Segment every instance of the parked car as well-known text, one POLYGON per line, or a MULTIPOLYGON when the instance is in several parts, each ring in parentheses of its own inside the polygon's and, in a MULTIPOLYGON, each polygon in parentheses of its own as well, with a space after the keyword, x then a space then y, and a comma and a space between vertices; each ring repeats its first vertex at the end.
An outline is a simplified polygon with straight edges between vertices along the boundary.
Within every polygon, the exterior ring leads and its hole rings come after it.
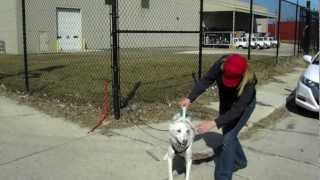
POLYGON ((277 46, 277 40, 273 37, 268 37, 269 42, 270 40, 271 46, 271 47, 276 48, 277 46))
POLYGON ((256 38, 252 38, 251 41, 251 47, 252 49, 256 49, 257 47, 257 39, 256 38))
POLYGON ((271 48, 272 44, 271 46, 271 42, 268 37, 263 37, 263 41, 265 45, 266 48, 271 48))
POLYGON ((266 47, 266 43, 265 45, 264 38, 262 37, 258 37, 254 39, 256 39, 256 48, 261 49, 267 48, 266 47))
MULTIPOLYGON (((239 37, 241 38, 234 38, 234 46, 237 48, 248 48, 248 43, 249 45, 248 38, 244 37, 239 37)), ((254 50, 256 47, 256 42, 255 38, 252 38, 251 42, 251 46, 254 50)))
POLYGON ((248 43, 246 38, 242 37, 238 38, 234 38, 234 46, 237 48, 247 48, 248 47, 248 43))
POLYGON ((320 50, 314 57, 307 55, 303 56, 304 60, 311 64, 308 67, 301 76, 298 82, 296 90, 295 98, 295 102, 298 106, 311 111, 315 112, 319 112, 319 62, 320 50))

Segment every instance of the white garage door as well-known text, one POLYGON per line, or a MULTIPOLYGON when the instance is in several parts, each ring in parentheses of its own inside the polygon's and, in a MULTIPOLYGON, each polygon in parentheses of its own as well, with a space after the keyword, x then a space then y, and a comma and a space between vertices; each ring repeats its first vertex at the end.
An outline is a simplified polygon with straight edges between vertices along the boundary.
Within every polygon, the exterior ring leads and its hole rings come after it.
POLYGON ((40 47, 40 52, 44 53, 49 51, 49 41, 48 32, 42 31, 40 31, 39 33, 39 37, 40 43, 39 41, 40 47))
POLYGON ((82 28, 81 13, 79 9, 57 9, 57 16, 58 36, 59 48, 63 51, 81 51, 82 28))

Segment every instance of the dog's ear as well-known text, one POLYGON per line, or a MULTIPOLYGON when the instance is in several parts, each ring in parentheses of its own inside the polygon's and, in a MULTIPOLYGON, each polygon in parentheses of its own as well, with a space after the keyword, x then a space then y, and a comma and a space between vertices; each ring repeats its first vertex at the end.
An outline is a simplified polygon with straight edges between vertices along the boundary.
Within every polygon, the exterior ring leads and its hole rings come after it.
POLYGON ((194 132, 196 132, 196 129, 194 125, 192 124, 190 116, 188 120, 187 118, 187 123, 194 132))
POLYGON ((169 126, 168 130, 169 132, 173 132, 174 131, 175 123, 171 123, 169 126))
POLYGON ((180 117, 180 113, 176 113, 173 117, 173 121, 177 121, 181 116, 180 117))

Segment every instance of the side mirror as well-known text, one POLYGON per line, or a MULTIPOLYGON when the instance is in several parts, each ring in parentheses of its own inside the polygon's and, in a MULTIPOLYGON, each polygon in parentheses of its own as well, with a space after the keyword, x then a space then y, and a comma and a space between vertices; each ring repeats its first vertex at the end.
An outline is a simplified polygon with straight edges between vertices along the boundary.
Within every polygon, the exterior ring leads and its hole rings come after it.
POLYGON ((312 61, 312 56, 308 55, 304 55, 303 58, 306 62, 311 63, 312 61))

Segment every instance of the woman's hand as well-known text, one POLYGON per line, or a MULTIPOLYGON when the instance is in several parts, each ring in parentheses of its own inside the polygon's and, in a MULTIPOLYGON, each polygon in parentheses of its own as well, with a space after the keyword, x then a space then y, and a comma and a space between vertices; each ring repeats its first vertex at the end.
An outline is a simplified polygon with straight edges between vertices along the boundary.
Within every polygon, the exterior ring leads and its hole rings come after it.
POLYGON ((190 99, 186 98, 184 98, 178 103, 181 108, 184 107, 188 108, 191 104, 191 103, 190 99))
POLYGON ((214 120, 206 120, 208 121, 204 121, 197 125, 197 127, 196 127, 198 132, 201 134, 206 133, 211 129, 217 126, 216 125, 216 124, 214 120))

